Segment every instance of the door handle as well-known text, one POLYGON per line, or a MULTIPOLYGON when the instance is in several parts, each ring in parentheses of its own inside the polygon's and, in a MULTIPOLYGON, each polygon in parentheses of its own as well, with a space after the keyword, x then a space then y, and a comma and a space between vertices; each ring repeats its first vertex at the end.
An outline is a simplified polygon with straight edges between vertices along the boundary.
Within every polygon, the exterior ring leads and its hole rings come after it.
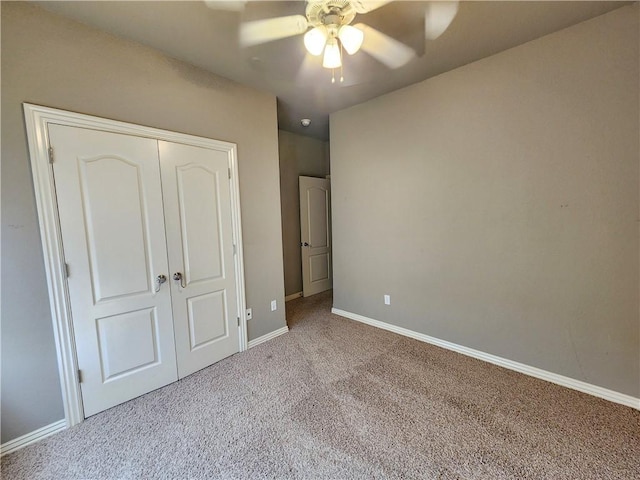
POLYGON ((180 282, 180 286, 183 288, 186 288, 186 284, 184 284, 184 281, 182 273, 178 272, 177 272, 173 274, 173 279, 180 282))
POLYGON ((166 282, 167 278, 164 274, 163 274, 156 276, 156 286, 155 291, 156 293, 160 291, 162 284, 166 282))
POLYGON ((301 243, 301 246, 310 247, 310 244, 307 242, 303 242, 305 243, 301 243))

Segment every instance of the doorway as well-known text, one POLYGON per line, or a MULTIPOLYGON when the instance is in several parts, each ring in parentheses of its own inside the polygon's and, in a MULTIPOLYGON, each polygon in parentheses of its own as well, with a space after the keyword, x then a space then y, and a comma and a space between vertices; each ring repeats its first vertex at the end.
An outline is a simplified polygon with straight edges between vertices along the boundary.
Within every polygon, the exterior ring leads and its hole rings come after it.
POLYGON ((320 178, 330 178, 329 142, 285 131, 279 129, 280 186, 285 290, 285 300, 288 302, 303 295, 301 244, 300 209, 299 177, 304 176, 320 178))

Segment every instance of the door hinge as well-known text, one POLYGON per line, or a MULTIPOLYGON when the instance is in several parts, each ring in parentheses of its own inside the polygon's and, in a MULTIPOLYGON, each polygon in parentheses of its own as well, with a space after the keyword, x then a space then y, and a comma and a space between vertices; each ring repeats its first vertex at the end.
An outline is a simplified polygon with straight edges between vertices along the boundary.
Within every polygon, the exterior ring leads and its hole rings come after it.
POLYGON ((49 163, 53 163, 54 161, 54 151, 52 146, 49 146, 48 150, 49 162, 49 163))
POLYGON ((232 169, 228 168, 228 178, 231 179, 231 170, 232 169))
POLYGON ((78 378, 78 382, 80 383, 83 383, 83 379, 82 372, 79 368, 77 371, 78 378))
POLYGON ((64 266, 64 270, 65 278, 69 278, 70 276, 70 268, 68 263, 65 263, 64 266))
POLYGON ((240 317, 237 317, 237 324, 239 328, 240 325, 240 317))
POLYGON ((236 255, 237 255, 237 245, 235 244, 233 244, 233 254, 236 255))

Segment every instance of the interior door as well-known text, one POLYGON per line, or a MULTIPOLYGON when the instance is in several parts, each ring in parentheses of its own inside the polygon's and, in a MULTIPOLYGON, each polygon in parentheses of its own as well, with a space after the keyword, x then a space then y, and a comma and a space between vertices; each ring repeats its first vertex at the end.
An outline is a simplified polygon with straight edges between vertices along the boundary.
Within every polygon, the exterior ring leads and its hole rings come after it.
POLYGON ((49 125, 49 135, 55 158, 53 166, 65 261, 68 267, 68 284, 78 362, 81 373, 81 387, 85 417, 177 380, 176 362, 169 282, 159 283, 158 276, 169 275, 167 257, 157 140, 59 125, 49 125))
POLYGON ((233 237, 228 154, 220 151, 175 143, 160 141, 159 146, 166 221, 177 358, 178 374, 181 378, 239 351, 239 335, 233 237))
POLYGON ((330 183, 329 179, 299 176, 301 235, 301 248, 303 283, 303 296, 310 296, 332 288, 331 240, 330 219, 330 183))

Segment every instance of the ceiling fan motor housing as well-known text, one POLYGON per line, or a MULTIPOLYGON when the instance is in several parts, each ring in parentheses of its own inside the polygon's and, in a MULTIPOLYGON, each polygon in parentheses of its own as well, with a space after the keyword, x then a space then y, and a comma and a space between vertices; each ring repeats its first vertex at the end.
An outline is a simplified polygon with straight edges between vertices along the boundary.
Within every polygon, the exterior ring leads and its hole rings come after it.
POLYGON ((309 24, 313 27, 317 27, 322 25, 327 26, 340 26, 350 24, 355 17, 356 12, 352 4, 349 0, 310 0, 307 5, 306 14, 309 24))

